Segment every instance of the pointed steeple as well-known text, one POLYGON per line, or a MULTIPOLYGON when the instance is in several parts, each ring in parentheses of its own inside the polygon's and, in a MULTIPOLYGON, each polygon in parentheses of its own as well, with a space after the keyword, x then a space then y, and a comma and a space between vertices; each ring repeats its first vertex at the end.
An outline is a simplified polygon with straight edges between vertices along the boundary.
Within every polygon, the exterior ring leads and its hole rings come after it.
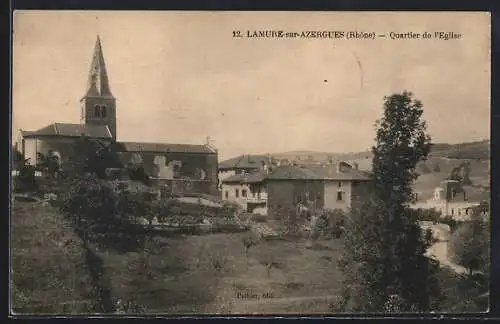
POLYGON ((109 82, 107 71, 105 64, 101 42, 98 34, 95 45, 94 52, 91 63, 88 80, 88 83, 86 91, 86 97, 103 97, 114 98, 111 92, 109 82))

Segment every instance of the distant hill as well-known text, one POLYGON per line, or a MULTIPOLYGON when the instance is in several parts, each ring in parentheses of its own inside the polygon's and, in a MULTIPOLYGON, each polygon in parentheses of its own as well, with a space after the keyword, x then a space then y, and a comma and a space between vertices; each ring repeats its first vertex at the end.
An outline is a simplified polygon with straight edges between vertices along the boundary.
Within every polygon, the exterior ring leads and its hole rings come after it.
POLYGON ((452 159, 468 159, 489 160, 490 156, 490 140, 483 140, 485 141, 463 143, 455 144, 434 144, 430 156, 441 157, 452 159))
MULTIPOLYGON (((450 159, 460 159, 489 160, 490 156, 490 140, 455 144, 441 143, 432 144, 431 152, 429 157, 438 157, 450 159)), ((302 161, 310 161, 347 160, 371 160, 373 154, 369 151, 362 152, 336 153, 312 151, 287 151, 289 152, 275 153, 271 154, 275 158, 302 161)))

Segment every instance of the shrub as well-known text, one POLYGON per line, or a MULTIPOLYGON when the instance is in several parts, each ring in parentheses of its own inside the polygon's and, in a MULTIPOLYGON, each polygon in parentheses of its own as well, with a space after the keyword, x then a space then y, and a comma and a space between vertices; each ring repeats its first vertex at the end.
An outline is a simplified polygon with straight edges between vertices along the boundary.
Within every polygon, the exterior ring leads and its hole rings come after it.
POLYGON ((457 227, 457 226, 461 224, 461 222, 457 221, 451 216, 447 215, 448 216, 442 217, 439 220, 439 222, 447 225, 450 226, 450 229, 452 233, 457 227))
POLYGON ((113 186, 106 182, 98 179, 95 175, 87 175, 76 179, 69 185, 69 189, 60 198, 62 211, 66 212, 77 225, 77 229, 81 225, 86 224, 86 230, 94 233, 112 231, 117 231, 120 226, 119 211, 119 197, 113 186))
POLYGON ((487 224, 476 215, 476 216, 472 221, 461 224, 457 228, 451 235, 448 250, 450 258, 456 263, 463 266, 468 269, 471 276, 474 270, 481 270, 489 264, 489 232, 487 224))
POLYGON ((342 235, 346 216, 342 210, 338 209, 330 210, 326 209, 320 211, 316 221, 314 225, 313 232, 316 235, 321 236, 334 237, 338 238, 342 235))
POLYGON ((14 178, 15 182, 15 190, 20 192, 25 191, 31 191, 37 189, 37 185, 35 175, 35 167, 28 164, 24 164, 22 168, 20 170, 18 175, 14 178))

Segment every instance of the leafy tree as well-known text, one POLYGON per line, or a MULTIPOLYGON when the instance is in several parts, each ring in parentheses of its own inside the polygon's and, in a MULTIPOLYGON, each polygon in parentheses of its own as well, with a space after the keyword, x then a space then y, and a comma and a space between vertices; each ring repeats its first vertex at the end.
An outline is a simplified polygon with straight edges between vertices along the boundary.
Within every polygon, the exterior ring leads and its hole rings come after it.
POLYGON ((313 236, 323 237, 333 237, 338 238, 342 235, 344 226, 345 218, 345 213, 340 209, 336 209, 330 210, 326 209, 318 211, 318 215, 314 225, 313 232, 313 236))
POLYGON ((471 221, 461 224, 452 234, 450 238, 448 251, 451 259, 458 264, 468 269, 471 276, 475 270, 482 270, 489 265, 489 233, 488 224, 481 219, 480 215, 476 213, 473 216, 471 221))
POLYGON ((71 164, 71 170, 68 171, 73 174, 71 175, 77 176, 88 173, 97 175, 101 179, 106 178, 106 169, 111 168, 121 168, 122 164, 118 156, 115 145, 111 144, 95 139, 82 136, 75 144, 74 152, 72 160, 69 164, 71 164))
POLYGON ((434 275, 439 268, 424 255, 431 243, 421 230, 415 213, 409 211, 409 204, 413 199, 412 185, 418 174, 415 169, 420 161, 425 161, 430 150, 430 138, 426 131, 426 123, 422 118, 423 110, 421 102, 412 98, 411 92, 405 92, 385 97, 383 117, 376 122, 376 144, 372 149, 373 156, 372 165, 373 179, 372 198, 359 206, 354 206, 346 225, 344 254, 340 263, 345 279, 343 310, 352 311, 379 312, 396 300, 398 311, 426 311, 435 308, 440 296, 439 288, 434 275))
POLYGON ((59 175, 62 176, 61 167, 59 156, 53 153, 54 152, 50 152, 46 155, 38 151, 37 156, 36 170, 43 172, 49 176, 54 179, 59 175))
POLYGON ((96 238, 103 239, 108 238, 109 234, 120 232, 121 228, 121 222, 118 216, 119 209, 118 206, 119 198, 118 194, 111 185, 99 179, 94 175, 87 175, 82 177, 74 179, 71 183, 61 199, 62 202, 61 207, 62 211, 66 212, 70 218, 75 223, 78 234, 82 236, 86 240, 89 234, 96 238))

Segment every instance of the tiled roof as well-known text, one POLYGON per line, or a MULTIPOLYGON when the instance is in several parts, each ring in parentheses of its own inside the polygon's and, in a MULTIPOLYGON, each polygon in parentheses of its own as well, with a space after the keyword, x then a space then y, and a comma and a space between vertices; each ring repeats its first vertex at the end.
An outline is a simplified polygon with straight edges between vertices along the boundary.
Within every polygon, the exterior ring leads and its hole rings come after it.
POLYGON ((354 180, 365 181, 370 180, 370 174, 367 172, 354 169, 345 169, 341 172, 337 172, 336 165, 323 167, 321 166, 310 166, 306 167, 294 166, 285 166, 276 168, 268 175, 267 179, 274 180, 354 180))
POLYGON ((273 169, 271 173, 267 177, 267 179, 274 180, 321 180, 321 178, 314 172, 310 169, 305 167, 289 166, 280 166, 273 169))
POLYGON ((24 137, 56 136, 75 137, 79 137, 83 135, 94 138, 113 138, 109 130, 108 126, 104 125, 75 124, 65 123, 54 123, 35 131, 22 131, 23 138, 24 137))
POLYGON ((226 160, 219 163, 219 169, 260 169, 261 167, 262 161, 268 165, 270 165, 272 161, 270 161, 269 157, 265 155, 242 155, 237 157, 226 160))
POLYGON ((265 180, 267 174, 264 170, 260 170, 255 172, 245 174, 241 174, 233 175, 221 181, 224 183, 259 183, 265 180))
POLYGON ((215 153, 214 149, 207 145, 181 144, 155 143, 126 142, 117 142, 118 150, 128 152, 154 152, 161 153, 159 152, 184 153, 215 153))

